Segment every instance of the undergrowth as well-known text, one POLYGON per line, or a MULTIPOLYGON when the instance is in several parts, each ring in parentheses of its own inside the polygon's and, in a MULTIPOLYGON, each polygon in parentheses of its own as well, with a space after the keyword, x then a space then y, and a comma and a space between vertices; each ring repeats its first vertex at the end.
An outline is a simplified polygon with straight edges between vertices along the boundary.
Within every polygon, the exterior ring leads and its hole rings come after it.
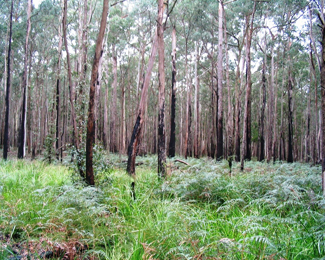
POLYGON ((321 194, 320 168, 298 163, 289 164, 278 162, 274 164, 247 162, 245 172, 239 172, 240 165, 234 163, 231 177, 226 161, 216 162, 210 159, 190 159, 186 160, 179 158, 168 160, 167 165, 169 174, 165 180, 158 180, 156 172, 156 156, 138 157, 139 166, 135 183, 136 200, 132 200, 130 183, 135 180, 125 174, 125 158, 115 155, 109 155, 103 162, 110 163, 110 170, 96 171, 96 187, 89 187, 73 178, 72 168, 60 165, 51 165, 37 161, 31 162, 18 160, 0 161, 0 259, 7 259, 24 254, 39 259, 45 258, 62 259, 232 259, 325 259, 325 201, 321 194), (25 251, 16 249, 18 243, 25 251))

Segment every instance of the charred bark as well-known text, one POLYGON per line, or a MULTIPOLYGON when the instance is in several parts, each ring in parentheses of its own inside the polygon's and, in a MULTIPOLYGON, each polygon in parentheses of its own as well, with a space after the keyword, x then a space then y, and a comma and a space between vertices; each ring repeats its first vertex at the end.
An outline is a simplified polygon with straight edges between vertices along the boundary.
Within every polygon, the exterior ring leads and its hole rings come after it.
POLYGON ((246 16, 246 27, 248 31, 247 33, 246 46, 246 90, 245 105, 245 109, 243 127, 243 140, 242 144, 241 165, 241 170, 245 169, 244 168, 244 159, 251 160, 251 89, 252 85, 251 78, 251 45, 253 29, 253 25, 254 17, 256 9, 256 2, 254 2, 253 10, 251 15, 246 16))
POLYGON ((133 129, 131 138, 130 142, 128 146, 128 156, 127 171, 129 175, 135 175, 135 163, 137 147, 138 147, 145 115, 145 109, 147 101, 148 95, 148 90, 155 58, 157 51, 157 33, 156 33, 152 48, 147 70, 141 95, 136 122, 133 129))
POLYGON ((170 132, 169 153, 169 157, 175 157, 176 135, 175 130, 176 132, 175 114, 176 116, 176 72, 177 74, 176 67, 176 29, 177 28, 173 27, 172 36, 172 76, 171 97, 171 116, 170 125, 171 129, 170 132))
POLYGON ((91 80, 89 94, 89 101, 88 114, 87 129, 86 152, 86 174, 85 179, 88 185, 95 185, 94 179, 93 164, 93 146, 95 138, 95 119, 94 115, 95 105, 95 96, 96 88, 98 77, 98 68, 99 62, 102 56, 102 44, 105 32, 109 5, 109 0, 104 0, 103 9, 100 27, 99 32, 96 43, 96 47, 91 76, 91 80))
MULTIPOLYGON (((265 56, 263 60, 262 77, 262 102, 261 111, 260 122, 259 131, 260 129, 259 136, 259 155, 258 157, 259 161, 263 161, 265 157, 264 158, 265 151, 264 147, 265 143, 264 136, 264 127, 265 117, 266 97, 266 74, 265 76, 266 70, 266 53, 265 56)), ((265 50, 266 52, 266 47, 265 50)))
POLYGON ((322 110, 321 118, 322 126, 321 124, 322 134, 321 146, 322 148, 322 186, 323 196, 325 196, 325 24, 323 12, 320 16, 319 14, 319 19, 321 23, 322 37, 321 43, 322 47, 321 64, 321 73, 320 71, 321 77, 321 95, 322 99, 321 104, 321 112, 322 110))
POLYGON ((158 100, 159 98, 158 126, 158 175, 161 179, 161 177, 165 177, 166 173, 166 158, 165 135, 165 126, 164 122, 165 110, 165 76, 164 61, 165 57, 164 56, 164 26, 163 22, 164 8, 164 0, 158 0, 158 9, 157 30, 158 52, 159 63, 158 64, 159 95, 158 100))
POLYGON ((219 19, 218 24, 219 22, 218 29, 219 34, 218 45, 218 77, 217 81, 218 87, 218 103, 217 124, 217 148, 216 159, 220 161, 223 157, 223 65, 223 25, 222 27, 223 19, 223 1, 219 1, 219 19))
POLYGON ((292 80, 290 72, 289 73, 288 92, 288 154, 287 161, 288 163, 292 163, 293 161, 293 112, 292 95, 293 89, 292 80))
POLYGON ((10 19, 9 28, 8 51, 7 72, 7 77, 6 96, 5 101, 6 105, 5 120, 4 143, 3 150, 3 160, 7 160, 8 153, 10 145, 9 126, 10 106, 10 94, 11 80, 10 76, 11 72, 11 47, 12 31, 12 27, 13 7, 13 0, 11 2, 10 19))

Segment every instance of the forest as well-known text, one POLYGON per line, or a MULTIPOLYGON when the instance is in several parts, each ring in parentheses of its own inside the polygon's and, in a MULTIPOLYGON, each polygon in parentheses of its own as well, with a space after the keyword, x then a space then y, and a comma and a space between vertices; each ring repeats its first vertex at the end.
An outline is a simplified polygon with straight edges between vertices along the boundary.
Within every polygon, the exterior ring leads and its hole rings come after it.
MULTIPOLYGON (((136 153, 140 155, 157 154, 161 141, 167 156, 173 157, 177 154, 185 157, 226 159, 230 157, 237 161, 255 158, 260 161, 294 161, 318 163, 322 162, 322 98, 321 94, 322 38, 324 15, 323 1, 188 1, 184 0, 164 2, 163 13, 162 47, 154 50, 157 27, 157 2, 148 0, 128 1, 110 2, 106 31, 103 36, 102 56, 99 62, 94 98, 94 143, 113 153, 127 153, 136 121, 141 109, 141 130, 137 139, 138 147, 136 153), (160 49, 163 65, 154 59, 160 49), (159 112, 163 106, 163 116, 159 112)), ((53 153, 57 159, 64 157, 72 145, 78 150, 85 146, 88 115, 89 88, 97 37, 102 14, 102 2, 89 0, 79 1, 45 1, 33 8, 30 1, 2 1, 1 36, 1 136, 0 140, 5 152, 20 147, 18 157, 35 156, 44 152, 44 147, 53 145, 53 153)))
POLYGON ((0 164, 0 259, 45 258, 70 259, 322 259, 325 255, 324 199, 325 191, 325 0, 45 0, 0 0, 0 50, 0 144, 3 154, 0 164))

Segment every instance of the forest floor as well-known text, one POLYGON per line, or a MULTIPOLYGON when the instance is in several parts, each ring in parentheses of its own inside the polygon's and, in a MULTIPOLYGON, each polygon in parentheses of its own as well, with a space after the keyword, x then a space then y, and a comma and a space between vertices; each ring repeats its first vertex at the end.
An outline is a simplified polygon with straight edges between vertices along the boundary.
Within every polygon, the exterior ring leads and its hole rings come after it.
POLYGON ((325 201, 321 193, 321 167, 298 163, 289 164, 280 162, 273 164, 257 162, 246 162, 245 172, 240 172, 240 164, 234 163, 232 174, 230 175, 227 161, 217 162, 209 158, 195 159, 175 158, 167 161, 168 175, 163 181, 157 178, 157 156, 138 157, 137 161, 141 164, 136 170, 135 190, 136 200, 132 199, 131 184, 134 180, 125 173, 125 157, 111 154, 97 157, 96 174, 96 187, 90 187, 79 181, 68 157, 61 163, 56 162, 49 164, 41 160, 0 160, 0 259, 159 259, 325 259, 325 201), (176 160, 185 160, 186 164, 176 160))

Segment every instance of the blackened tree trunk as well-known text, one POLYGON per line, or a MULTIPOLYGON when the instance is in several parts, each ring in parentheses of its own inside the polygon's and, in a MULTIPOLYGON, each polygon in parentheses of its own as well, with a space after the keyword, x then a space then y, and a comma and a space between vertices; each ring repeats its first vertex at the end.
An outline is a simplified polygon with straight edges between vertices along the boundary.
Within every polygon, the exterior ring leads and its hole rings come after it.
POLYGON ((103 60, 102 56, 104 51, 104 42, 108 41, 107 40, 107 36, 103 41, 103 43, 101 53, 101 57, 99 61, 98 68, 98 73, 96 86, 95 93, 95 108, 94 112, 95 128, 95 135, 94 144, 95 144, 100 140, 102 141, 103 134, 103 129, 101 123, 101 117, 102 113, 101 112, 101 108, 102 104, 100 100, 101 87, 103 75, 103 68, 102 70, 103 64, 103 60))
POLYGON ((172 79, 171 100, 171 115, 170 126, 171 128, 170 132, 169 153, 169 157, 175 157, 175 146, 176 140, 175 135, 176 125, 175 121, 176 109, 176 72, 177 74, 176 67, 176 29, 174 25, 172 32, 172 79))
POLYGON ((95 185, 94 179, 93 166, 93 148, 95 137, 95 119, 94 115, 95 105, 95 96, 96 88, 98 77, 98 70, 99 62, 102 56, 102 45, 106 27, 107 19, 109 4, 109 0, 103 0, 103 10, 102 15, 98 37, 97 37, 95 53, 92 70, 89 94, 89 99, 88 116, 87 127, 86 150, 86 177, 85 179, 88 185, 95 185))
POLYGON ((219 1, 219 17, 218 24, 219 22, 218 29, 219 38, 218 41, 218 77, 217 81, 218 87, 218 104, 217 125, 217 148, 216 159, 218 160, 222 159, 223 155, 223 24, 223 0, 219 1))
POLYGON ((288 154, 287 161, 288 163, 292 163, 293 161, 293 111, 292 96, 293 88, 291 74, 290 70, 289 71, 288 93, 288 154))
POLYGON ((251 160, 251 84, 252 86, 251 77, 251 45, 253 29, 253 25, 254 17, 256 9, 256 3, 255 1, 253 9, 252 14, 246 16, 246 26, 247 30, 246 45, 246 90, 245 105, 245 109, 243 127, 243 140, 242 144, 241 165, 241 170, 245 169, 244 168, 244 159, 251 160))
POLYGON ((259 161, 263 161, 265 157, 264 158, 265 151, 264 147, 265 143, 264 134, 265 111, 266 103, 266 59, 266 36, 265 39, 265 43, 264 56, 262 68, 262 100, 261 111, 259 129, 259 153, 258 157, 259 161))
MULTIPOLYGON (((273 47, 273 43, 271 43, 271 78, 269 87, 269 91, 268 112, 268 118, 269 126, 267 132, 268 138, 267 136, 268 141, 267 154, 267 162, 270 162, 272 157, 274 161, 275 159, 274 148, 276 140, 272 140, 274 136, 275 134, 276 136, 275 130, 276 132, 276 103, 274 102, 275 98, 274 97, 276 93, 274 90, 274 62, 273 47)), ((274 40, 275 38, 271 32, 272 40, 274 40)))
POLYGON ((28 78, 27 74, 28 56, 28 47, 29 37, 31 25, 30 20, 32 5, 32 1, 28 0, 27 13, 27 29, 25 43, 24 67, 22 86, 23 100, 23 102, 21 112, 21 117, 19 133, 18 142, 18 158, 20 159, 24 158, 25 154, 26 142, 26 129, 27 101, 27 88, 28 78))
POLYGON ((158 66, 159 94, 159 98, 158 96, 159 101, 158 122, 158 177, 165 177, 166 171, 166 158, 165 135, 165 126, 164 122, 165 110, 165 81, 164 58, 165 60, 164 53, 164 26, 163 22, 164 8, 164 0, 158 0, 158 9, 157 30, 158 52, 158 66))
POLYGON ((13 0, 11 2, 10 19, 9 28, 8 51, 7 72, 7 77, 6 96, 5 101, 6 105, 5 120, 4 143, 3 150, 3 159, 7 161, 8 152, 10 144, 9 138, 9 122, 10 102, 10 90, 11 82, 10 78, 11 70, 11 58, 10 60, 11 54, 11 48, 12 30, 12 26, 13 6, 13 0))
POLYGON ((144 82, 142 90, 141 97, 138 110, 138 114, 136 120, 132 133, 131 139, 128 148, 128 154, 127 171, 129 175, 135 175, 135 163, 137 147, 138 147, 144 120, 146 104, 147 103, 149 83, 150 83, 151 75, 157 51, 157 31, 152 46, 151 54, 149 60, 144 82))

